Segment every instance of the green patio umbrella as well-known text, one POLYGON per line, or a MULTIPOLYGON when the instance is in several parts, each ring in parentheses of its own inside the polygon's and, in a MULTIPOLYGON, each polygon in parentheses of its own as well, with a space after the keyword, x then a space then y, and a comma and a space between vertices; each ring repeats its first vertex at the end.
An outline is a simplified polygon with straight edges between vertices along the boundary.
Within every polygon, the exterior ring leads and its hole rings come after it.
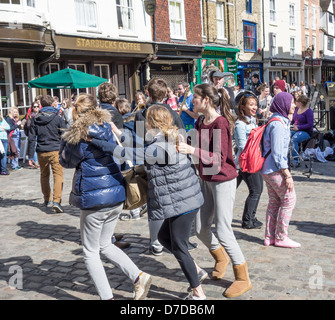
POLYGON ((97 87, 101 84, 109 80, 102 78, 69 68, 64 69, 28 82, 28 86, 31 88, 59 89, 75 89, 86 88, 97 87))

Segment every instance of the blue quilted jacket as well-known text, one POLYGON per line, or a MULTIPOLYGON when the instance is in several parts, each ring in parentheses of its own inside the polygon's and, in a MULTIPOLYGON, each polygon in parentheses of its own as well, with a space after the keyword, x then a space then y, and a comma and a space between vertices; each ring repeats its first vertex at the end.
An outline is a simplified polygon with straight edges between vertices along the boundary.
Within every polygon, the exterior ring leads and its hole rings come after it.
POLYGON ((110 124, 110 116, 108 111, 98 109, 88 112, 77 120, 64 135, 60 150, 60 164, 65 168, 76 168, 73 179, 69 203, 81 209, 95 209, 112 207, 121 203, 125 200, 125 191, 123 177, 120 171, 120 167, 115 162, 112 156, 95 147, 93 144, 87 143, 84 139, 90 131, 94 132, 95 138, 105 141, 113 141, 113 137, 110 124))

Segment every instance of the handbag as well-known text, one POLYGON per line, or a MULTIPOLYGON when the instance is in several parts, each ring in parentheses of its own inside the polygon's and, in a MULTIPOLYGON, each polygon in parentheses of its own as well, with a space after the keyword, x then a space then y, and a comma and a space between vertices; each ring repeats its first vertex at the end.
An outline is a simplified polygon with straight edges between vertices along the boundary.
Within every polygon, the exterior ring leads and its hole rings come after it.
MULTIPOLYGON (((126 193, 126 199, 124 203, 124 210, 132 210, 140 207, 147 203, 147 188, 148 190, 147 176, 144 165, 134 165, 130 160, 126 160, 126 162, 130 168, 121 172, 124 178, 125 187, 126 193)), ((113 134, 118 145, 122 146, 122 145, 117 136, 113 132, 113 134)))

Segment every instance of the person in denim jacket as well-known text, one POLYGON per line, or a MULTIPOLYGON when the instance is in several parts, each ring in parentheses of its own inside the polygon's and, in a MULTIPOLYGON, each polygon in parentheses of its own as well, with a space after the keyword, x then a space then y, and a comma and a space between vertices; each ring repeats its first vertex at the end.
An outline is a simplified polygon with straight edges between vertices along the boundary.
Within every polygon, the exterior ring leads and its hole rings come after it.
POLYGON ((0 153, 0 175, 9 175, 9 173, 7 171, 7 157, 8 145, 7 130, 11 129, 10 128, 9 124, 6 121, 2 116, 0 112, 0 139, 3 145, 5 153, 0 153))
POLYGON ((294 241, 288 238, 288 228, 291 217, 296 201, 296 196, 293 179, 288 167, 288 151, 290 140, 290 117, 294 114, 295 106, 291 93, 281 92, 276 95, 269 110, 273 113, 270 120, 275 117, 280 120, 271 122, 267 127, 263 135, 263 156, 271 150, 270 154, 266 159, 260 172, 266 184, 268 191, 269 201, 266 213, 266 224, 264 246, 272 245, 289 248, 296 248, 301 246, 300 243, 294 241))
MULTIPOLYGON (((238 108, 238 117, 235 126, 234 136, 237 148, 237 152, 235 162, 238 169, 239 169, 238 157, 242 152, 246 144, 251 131, 253 129, 257 127, 256 116, 258 105, 258 100, 254 94, 246 92, 239 101, 238 108)), ((255 216, 258 205, 263 189, 263 180, 260 173, 251 173, 239 171, 239 175, 237 178, 237 189, 242 181, 242 180, 246 182, 249 192, 249 194, 245 202, 242 220, 242 228, 251 229, 260 228, 262 224, 255 216)))

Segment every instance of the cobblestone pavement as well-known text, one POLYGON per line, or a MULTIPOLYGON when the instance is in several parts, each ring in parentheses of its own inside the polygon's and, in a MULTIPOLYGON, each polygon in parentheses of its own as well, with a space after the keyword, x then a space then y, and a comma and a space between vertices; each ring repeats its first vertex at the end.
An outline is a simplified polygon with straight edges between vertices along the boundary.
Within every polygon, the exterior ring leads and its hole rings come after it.
MULTIPOLYGON (((25 166, 23 170, 13 173, 9 176, 0 178, 0 228, 0 300, 99 300, 84 263, 80 241, 79 218, 79 210, 68 205, 68 197, 71 186, 73 170, 65 170, 63 200, 64 214, 54 214, 41 206, 42 198, 39 182, 39 171, 25 166)), ((237 190, 233 224, 236 236, 246 258, 253 287, 250 291, 235 299, 246 300, 283 300, 306 299, 335 300, 335 248, 334 244, 335 232, 334 205, 335 201, 335 162, 314 163, 315 170, 322 174, 315 174, 309 179, 302 175, 302 169, 293 171, 297 196, 297 204, 293 214, 289 229, 289 236, 303 245, 298 250, 263 246, 264 227, 258 230, 245 230, 241 228, 241 216, 247 192, 245 183, 237 190)), ((153 276, 153 282, 148 296, 149 300, 179 300, 186 296, 187 282, 174 257, 169 252, 157 257, 148 253, 148 230, 147 215, 135 221, 119 221, 115 232, 124 234, 124 241, 130 242, 131 246, 125 250, 139 267, 153 276)), ((133 285, 120 270, 103 260, 116 299, 131 300, 133 285)), ((233 280, 233 271, 230 263, 224 278, 219 281, 205 280, 203 287, 209 300, 228 300, 221 295, 224 290, 233 280)), ((210 273, 214 262, 207 248, 193 235, 190 241, 199 243, 199 247, 191 253, 199 265, 210 273)), ((257 214, 258 219, 264 222, 268 197, 265 186, 257 214)))

